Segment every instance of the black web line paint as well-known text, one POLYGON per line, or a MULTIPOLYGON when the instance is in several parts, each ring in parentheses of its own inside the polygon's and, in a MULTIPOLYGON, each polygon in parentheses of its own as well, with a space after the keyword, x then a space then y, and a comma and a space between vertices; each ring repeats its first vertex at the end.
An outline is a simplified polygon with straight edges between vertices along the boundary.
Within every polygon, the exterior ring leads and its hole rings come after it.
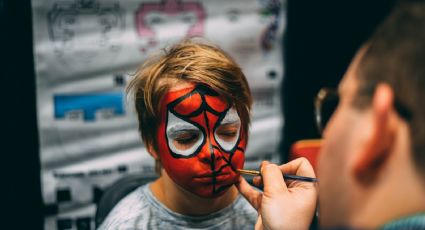
MULTIPOLYGON (((217 181, 216 176, 217 178, 217 173, 215 170, 215 158, 214 149, 211 142, 210 138, 208 138, 208 146, 210 153, 211 161, 210 165, 212 173, 212 192, 213 194, 216 193, 216 187, 217 181)), ((207 110, 203 110, 205 120, 207 129, 207 138, 209 134, 210 136, 211 131, 209 125, 209 120, 207 114, 207 110)), ((204 95, 202 93, 201 95, 202 103, 201 107, 204 107, 205 103, 206 105, 206 100, 204 95)))

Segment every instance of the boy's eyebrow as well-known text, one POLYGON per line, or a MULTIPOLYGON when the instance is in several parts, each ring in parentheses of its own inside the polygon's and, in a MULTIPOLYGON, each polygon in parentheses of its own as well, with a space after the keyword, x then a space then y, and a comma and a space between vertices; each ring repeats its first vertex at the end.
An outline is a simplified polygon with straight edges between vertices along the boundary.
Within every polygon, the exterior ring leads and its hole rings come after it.
POLYGON ((190 131, 197 130, 199 129, 195 126, 187 125, 188 124, 177 123, 172 125, 167 128, 167 133, 170 132, 184 131, 185 130, 190 131))
POLYGON ((240 120, 240 118, 235 108, 231 108, 227 113, 227 114, 224 119, 219 123, 221 124, 238 123, 242 122, 240 120))
POLYGON ((237 125, 241 123, 240 120, 232 120, 234 121, 230 120, 226 120, 228 121, 223 120, 220 124, 221 125, 230 125, 234 124, 237 125))

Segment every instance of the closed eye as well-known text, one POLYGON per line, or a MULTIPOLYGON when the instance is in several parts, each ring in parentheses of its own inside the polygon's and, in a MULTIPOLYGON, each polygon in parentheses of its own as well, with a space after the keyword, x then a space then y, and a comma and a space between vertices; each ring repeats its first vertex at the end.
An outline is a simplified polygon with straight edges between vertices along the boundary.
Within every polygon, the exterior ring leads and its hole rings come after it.
POLYGON ((174 140, 179 142, 180 143, 190 143, 192 141, 196 140, 199 136, 199 134, 195 133, 188 133, 190 132, 186 133, 178 134, 174 140))
POLYGON ((200 147, 205 140, 204 134, 200 128, 183 119, 178 117, 172 113, 168 111, 168 115, 166 131, 166 135, 168 143, 168 146, 173 154, 185 157, 195 153, 196 149, 200 147))
POLYGON ((223 132, 217 133, 221 136, 233 137, 236 136, 237 132, 235 131, 229 131, 227 132, 223 132))
POLYGON ((184 150, 189 148, 197 142, 200 136, 200 135, 198 132, 194 131, 182 131, 175 135, 175 136, 172 141, 174 145, 177 149, 184 150))
POLYGON ((224 141, 234 141, 236 137, 237 139, 239 128, 240 128, 239 124, 222 124, 224 125, 220 125, 216 130, 216 135, 221 139, 224 141))
POLYGON ((224 150, 226 151, 230 151, 235 148, 238 143, 239 138, 240 134, 241 122, 236 109, 234 108, 230 108, 232 109, 229 109, 219 125, 216 129, 214 135, 215 139, 220 147, 224 150))

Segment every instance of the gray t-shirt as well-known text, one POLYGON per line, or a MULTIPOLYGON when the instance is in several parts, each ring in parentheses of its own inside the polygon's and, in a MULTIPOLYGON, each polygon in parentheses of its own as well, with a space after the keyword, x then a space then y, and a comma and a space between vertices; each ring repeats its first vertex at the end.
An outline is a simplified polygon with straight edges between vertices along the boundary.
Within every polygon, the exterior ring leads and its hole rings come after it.
POLYGON ((203 216, 189 216, 180 214, 172 211, 159 202, 153 195, 149 187, 150 183, 140 187, 121 200, 111 211, 98 230, 125 230, 166 229, 205 229, 209 230, 240 229, 253 229, 257 218, 257 211, 248 203, 246 199, 239 195, 235 201, 227 207, 214 213, 203 216))

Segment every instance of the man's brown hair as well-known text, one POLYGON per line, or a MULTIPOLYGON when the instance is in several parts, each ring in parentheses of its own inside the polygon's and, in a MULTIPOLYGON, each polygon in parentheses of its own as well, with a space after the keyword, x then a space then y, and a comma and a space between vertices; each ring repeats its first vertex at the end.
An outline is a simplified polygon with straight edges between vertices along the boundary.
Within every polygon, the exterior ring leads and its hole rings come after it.
POLYGON ((400 116, 408 122, 410 131, 413 158, 418 169, 425 175, 425 1, 415 1, 403 1, 397 4, 393 11, 377 30, 367 44, 366 51, 358 65, 357 74, 359 82, 359 87, 356 98, 354 102, 357 107, 365 107, 369 105, 375 89, 378 84, 382 82, 390 85, 394 92, 395 100, 394 106, 400 116))
POLYGON ((160 102, 162 98, 172 86, 184 82, 207 85, 221 95, 223 95, 229 103, 235 107, 241 119, 242 128, 247 134, 250 122, 250 111, 252 103, 252 98, 249 86, 246 78, 241 69, 231 57, 222 50, 216 46, 197 39, 186 39, 168 49, 164 49, 162 54, 147 59, 138 70, 127 88, 127 93, 131 93, 135 100, 135 106, 139 122, 139 131, 146 145, 151 145, 156 149, 155 137, 159 123, 160 102))

